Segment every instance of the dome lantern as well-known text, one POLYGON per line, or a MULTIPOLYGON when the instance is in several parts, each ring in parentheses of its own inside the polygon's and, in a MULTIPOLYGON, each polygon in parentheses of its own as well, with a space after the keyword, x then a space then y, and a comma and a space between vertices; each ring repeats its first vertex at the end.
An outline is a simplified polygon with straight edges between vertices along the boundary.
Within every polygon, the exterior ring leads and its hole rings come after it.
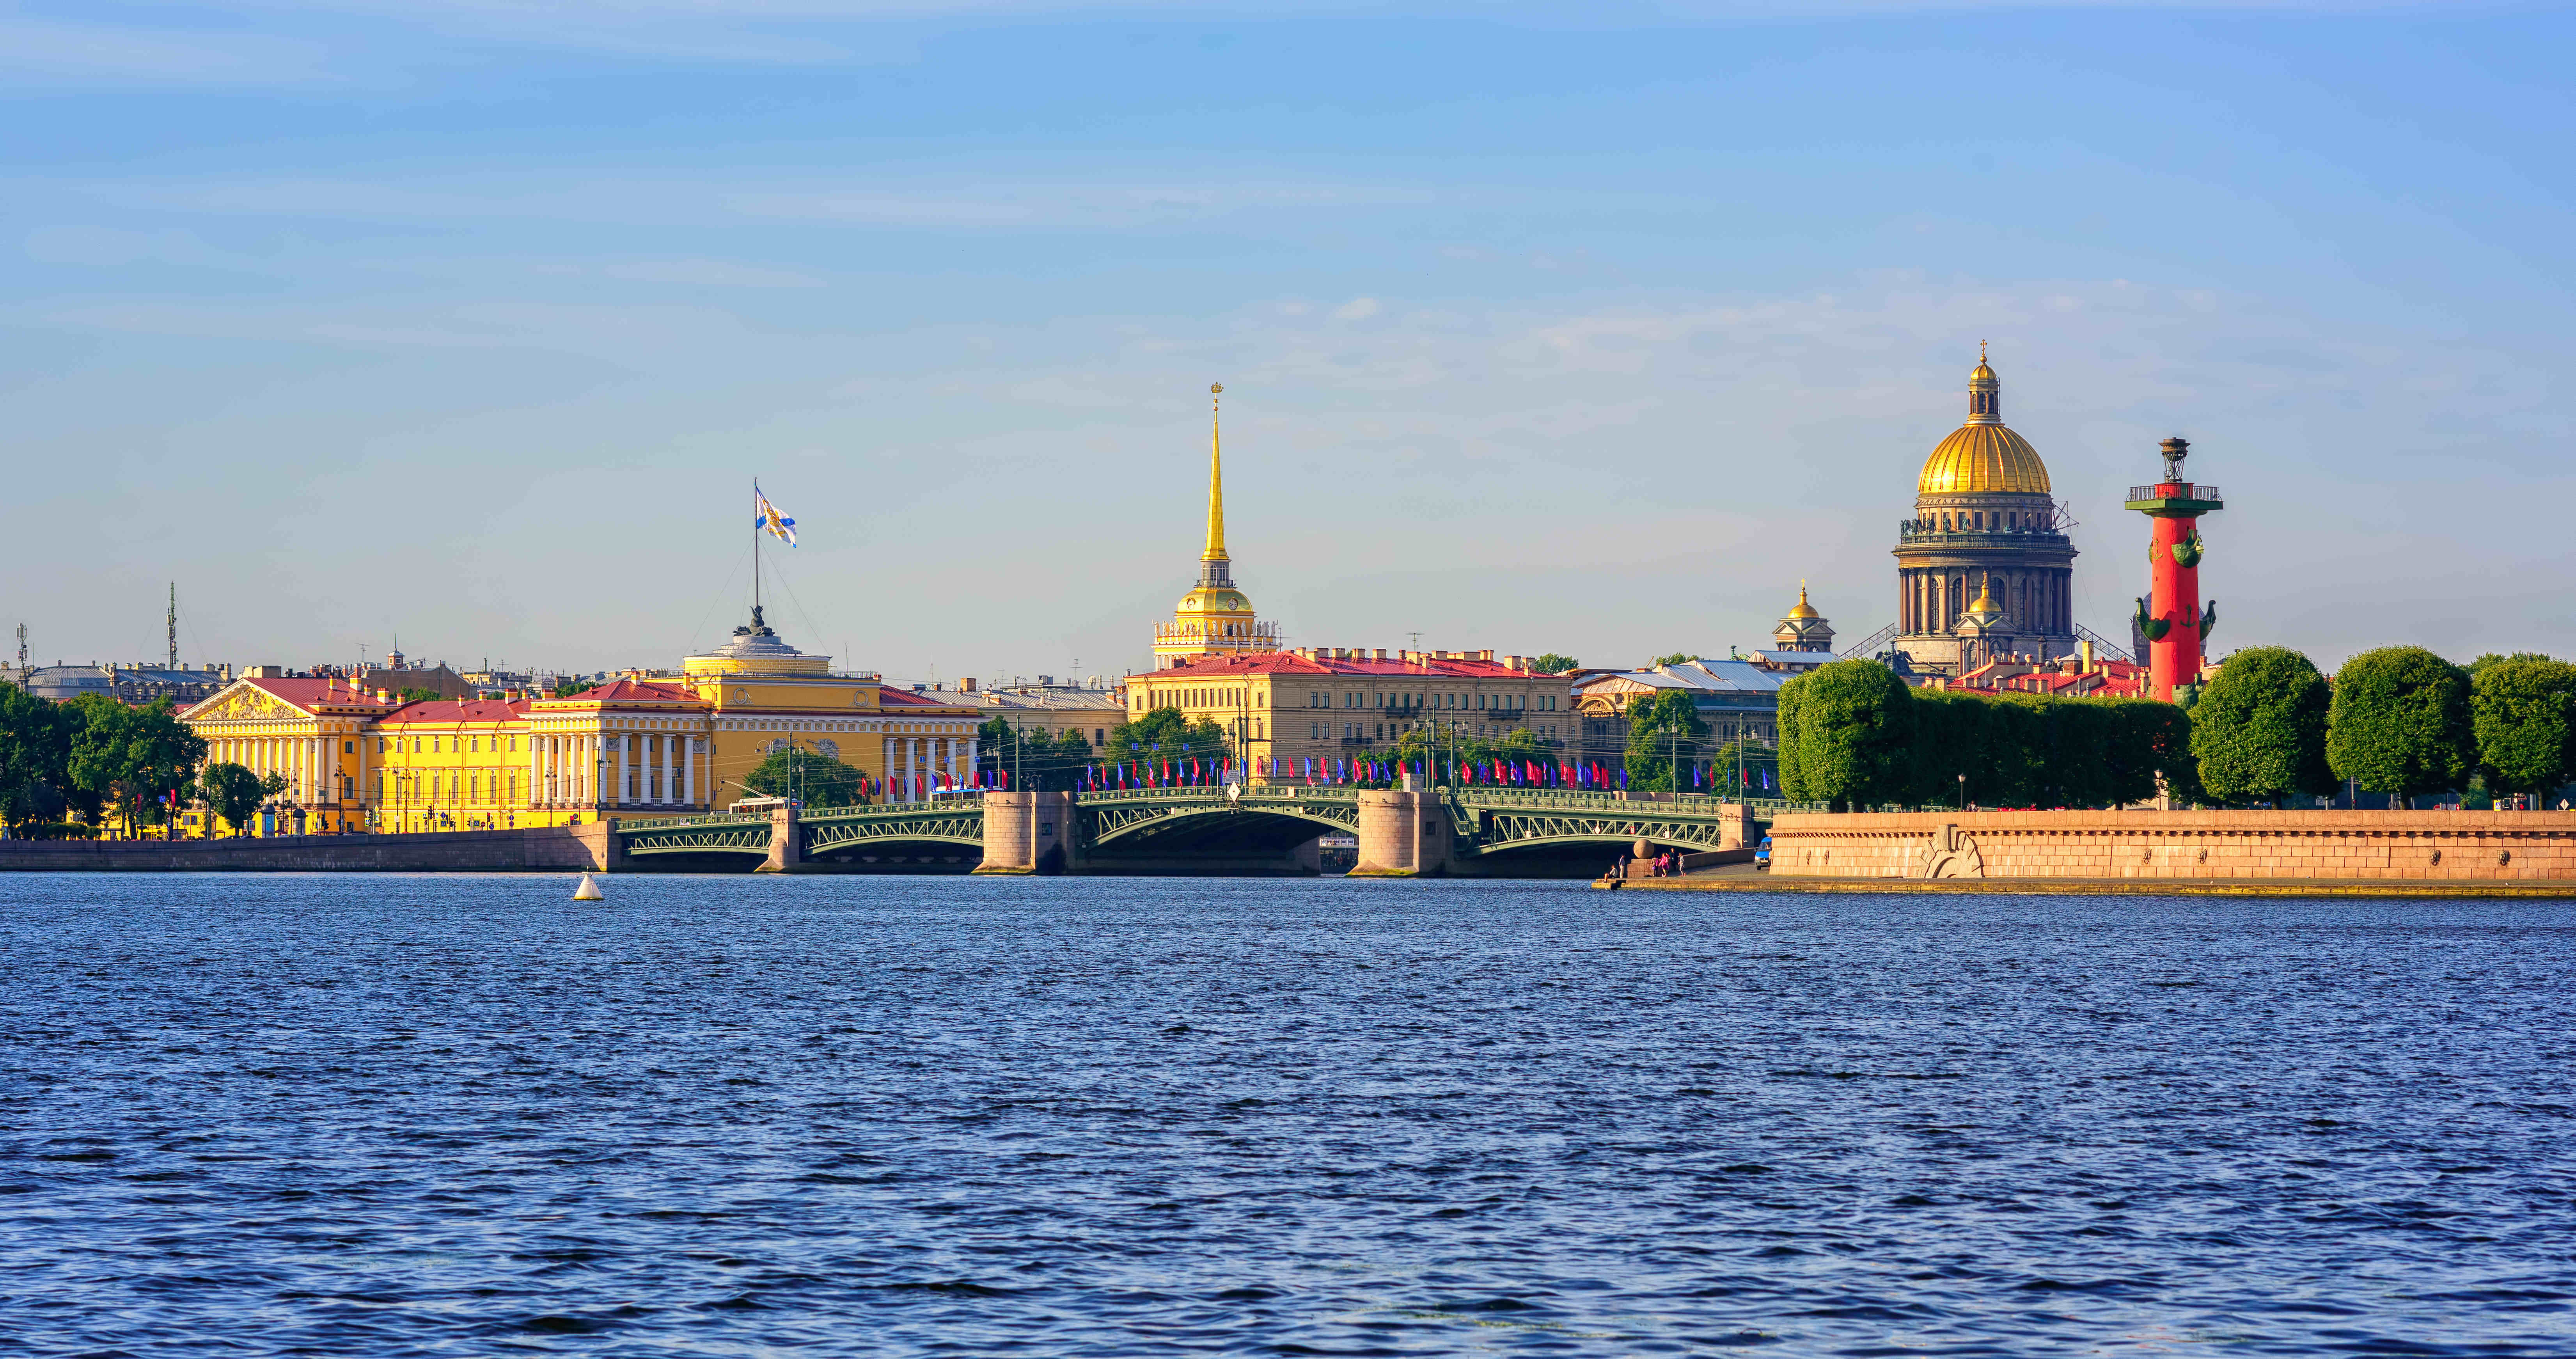
POLYGON ((1969 380, 1969 411, 1961 426, 1944 439, 1926 460, 1917 485, 1921 495, 1981 494, 1996 493, 2049 495, 2052 488, 2045 464, 2029 442, 2003 424, 2000 414, 2000 382, 1985 358, 1982 341, 1980 360, 1969 380))

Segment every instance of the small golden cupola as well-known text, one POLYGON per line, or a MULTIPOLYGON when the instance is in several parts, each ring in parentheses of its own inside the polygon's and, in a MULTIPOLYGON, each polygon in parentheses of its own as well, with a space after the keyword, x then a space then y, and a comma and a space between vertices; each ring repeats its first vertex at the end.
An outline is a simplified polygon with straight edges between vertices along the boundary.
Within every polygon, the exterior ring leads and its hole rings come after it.
POLYGON ((1804 652, 1829 652, 1834 634, 1830 624, 1808 601, 1806 583, 1802 581, 1797 602, 1777 625, 1773 634, 1778 650, 1804 652))
POLYGON ((1247 597, 1234 586, 1225 539, 1221 457, 1220 384, 1211 385, 1211 438, 1205 539, 1196 585, 1179 601, 1171 624, 1157 628, 1153 647, 1157 668, 1167 668, 1195 657, 1277 649, 1275 625, 1260 624, 1247 597))

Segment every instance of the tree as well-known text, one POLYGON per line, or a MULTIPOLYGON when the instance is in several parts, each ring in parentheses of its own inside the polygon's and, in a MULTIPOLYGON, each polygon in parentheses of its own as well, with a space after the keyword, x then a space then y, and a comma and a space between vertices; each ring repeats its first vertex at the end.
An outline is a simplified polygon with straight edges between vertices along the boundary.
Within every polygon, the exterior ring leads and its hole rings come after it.
POLYGON ((1778 768, 1779 751, 1756 741, 1729 741, 1718 747, 1710 759, 1717 789, 1750 797, 1781 795, 1778 768), (1740 788, 1735 781, 1740 766, 1746 780, 1740 788))
MULTIPOLYGON (((394 694, 395 698, 402 703, 439 701, 443 697, 437 690, 416 686, 401 689, 394 694)), ((568 696, 559 688, 555 696, 562 697, 568 696)))
POLYGON ((200 795, 212 811, 231 827, 235 835, 245 834, 267 795, 260 776, 239 763, 220 762, 206 766, 197 778, 200 795))
POLYGON ((1104 754, 1112 760, 1154 760, 1190 756, 1221 756, 1229 750, 1225 729, 1214 720, 1204 720, 1190 725, 1176 707, 1157 708, 1110 730, 1104 754))
POLYGON ((1474 737, 1455 730, 1427 724, 1405 729, 1388 745, 1355 756, 1361 763, 1378 762, 1389 767, 1385 778, 1362 778, 1362 782, 1374 785, 1397 786, 1403 769, 1410 767, 1435 784, 1446 784, 1457 778, 1459 768, 1488 768, 1492 761, 1556 763, 1557 753, 1526 728, 1516 729, 1499 738, 1474 737))
POLYGON ((2205 688, 2190 715, 2191 747, 2200 783, 2212 801, 2233 805, 2280 801, 2295 794, 2331 794, 2338 783, 2326 755, 2333 690, 2305 655, 2284 647, 2254 647, 2232 654, 2205 688))
POLYGON ((2487 790, 2510 792, 2548 793, 2576 777, 2576 666, 2538 656, 2519 655, 2511 658, 2484 658, 2472 672, 2472 726, 2479 766, 2484 770, 2487 790))
POLYGON ((1551 651, 1535 658, 1531 662, 1532 671, 1541 674, 1560 674, 1580 668, 1581 664, 1576 658, 1551 651))
POLYGON ((140 820, 153 825, 166 821, 174 805, 194 799, 194 773, 206 758, 210 745, 176 716, 173 702, 165 697, 134 713, 126 729, 125 775, 120 781, 128 809, 129 822, 140 820))
POLYGON ((2365 652, 2349 659, 2338 673, 2330 706, 2326 751, 2329 765, 2337 777, 2353 779, 2359 787, 2409 801, 2417 794, 2460 787, 2476 765, 2468 677, 2462 669, 2419 647, 2397 646, 2365 652))
POLYGON ((1698 652, 1681 651, 1659 656, 1649 663, 1649 668, 1680 664, 1696 659, 1698 652))
POLYGON ((1906 755, 1913 733, 1913 694, 1886 666, 1867 659, 1831 662, 1782 686, 1782 770, 1789 798, 1827 802, 1832 810, 1900 800, 1906 788, 1906 755))
POLYGON ((1672 791, 1676 786, 1675 754, 1696 755, 1699 741, 1708 734, 1708 726, 1699 716, 1691 694, 1685 690, 1660 690, 1652 699, 1633 704, 1628 711, 1629 731, 1624 761, 1633 790, 1672 791))
POLYGON ((0 819, 15 830, 37 819, 59 816, 68 782, 69 738, 76 725, 75 716, 61 705, 33 696, 14 686, 0 685, 0 819))
POLYGON ((63 790, 67 804, 94 828, 102 824, 104 809, 117 801, 116 784, 126 771, 123 737, 134 711, 104 695, 88 694, 76 697, 64 705, 73 719, 67 764, 68 781, 63 790))
POLYGON ((2496 653, 2484 653, 2464 667, 2473 681, 2490 666, 2509 661, 2539 660, 2544 661, 2554 659, 2544 654, 2529 652, 2516 652, 2509 655, 2496 653))
POLYGON ((793 797, 810 807, 836 807, 854 805, 859 801, 860 771, 821 752, 792 745, 771 751, 741 782, 746 791, 760 796, 793 797))
POLYGON ((2196 804, 2208 801, 2192 746, 2197 729, 2197 710, 2149 699, 2107 699, 2116 714, 2113 774, 2114 805, 2143 801, 2162 793, 2183 804, 2196 804))
POLYGON ((1071 727, 1056 735, 1041 727, 1019 728, 1006 719, 996 716, 978 727, 979 759, 988 772, 1008 775, 1009 786, 1014 790, 1071 791, 1077 788, 1095 758, 1089 741, 1071 727))

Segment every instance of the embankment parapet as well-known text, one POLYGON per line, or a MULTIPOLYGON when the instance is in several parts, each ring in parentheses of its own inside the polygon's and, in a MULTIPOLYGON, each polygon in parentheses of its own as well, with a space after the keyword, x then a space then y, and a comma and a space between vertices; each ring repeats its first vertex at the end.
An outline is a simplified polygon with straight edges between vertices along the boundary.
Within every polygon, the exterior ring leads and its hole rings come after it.
POLYGON ((1783 813, 1772 823, 1771 873, 1780 878, 2168 879, 2369 881, 2388 880, 2524 881, 2576 879, 2576 812, 2408 811, 1985 811, 1857 814, 1783 813))

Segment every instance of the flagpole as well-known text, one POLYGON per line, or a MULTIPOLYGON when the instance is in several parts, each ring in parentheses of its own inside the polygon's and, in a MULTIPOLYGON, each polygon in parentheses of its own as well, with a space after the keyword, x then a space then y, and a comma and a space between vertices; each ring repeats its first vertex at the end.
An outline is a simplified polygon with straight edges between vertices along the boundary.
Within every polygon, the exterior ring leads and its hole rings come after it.
POLYGON ((754 616, 758 616, 761 604, 760 553, 760 538, 763 525, 759 507, 760 495, 755 477, 755 519, 753 537, 755 577, 755 593, 754 616))

